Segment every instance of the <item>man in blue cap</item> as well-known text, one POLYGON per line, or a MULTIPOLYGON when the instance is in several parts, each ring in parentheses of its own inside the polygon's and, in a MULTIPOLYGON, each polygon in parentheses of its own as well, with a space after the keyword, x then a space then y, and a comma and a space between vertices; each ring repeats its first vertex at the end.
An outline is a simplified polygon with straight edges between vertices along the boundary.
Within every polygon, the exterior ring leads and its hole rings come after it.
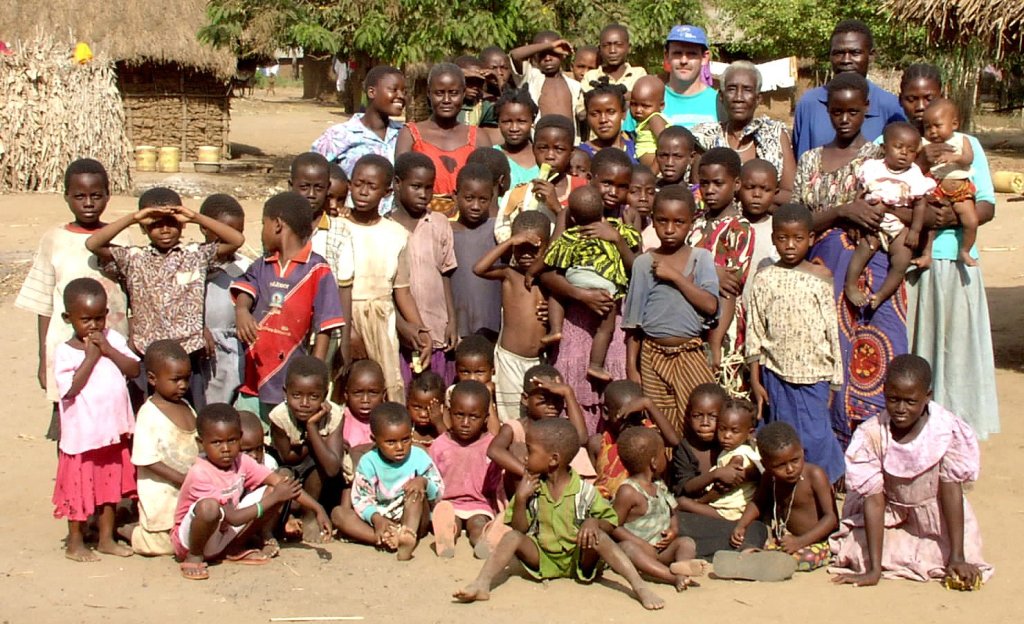
POLYGON ((706 84, 701 77, 703 66, 711 61, 706 32, 699 27, 691 25, 676 25, 671 30, 666 39, 664 50, 664 60, 665 68, 669 73, 669 81, 665 90, 665 107, 663 113, 671 125, 680 125, 689 129, 700 123, 718 121, 718 92, 706 84))
MULTIPOLYGON (((836 136, 828 113, 826 88, 822 86, 806 92, 801 98, 796 108, 792 142, 798 162, 804 152, 831 142, 836 136)), ((833 74, 837 75, 844 72, 857 72, 866 78, 870 61, 873 56, 873 36, 868 26, 859 20, 850 19, 839 22, 833 31, 830 42, 830 58, 833 74)), ((906 121, 905 116, 897 97, 869 81, 869 106, 862 128, 862 133, 868 141, 873 141, 881 135, 885 126, 894 121, 906 121)))

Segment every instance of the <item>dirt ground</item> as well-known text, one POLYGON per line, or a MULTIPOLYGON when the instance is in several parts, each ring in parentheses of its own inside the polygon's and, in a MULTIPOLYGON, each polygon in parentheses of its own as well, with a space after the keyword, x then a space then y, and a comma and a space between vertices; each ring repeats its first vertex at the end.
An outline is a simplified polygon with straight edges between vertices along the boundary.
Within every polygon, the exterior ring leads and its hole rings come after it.
MULTIPOLYGON (((211 580, 199 583, 182 580, 170 558, 104 558, 97 564, 77 564, 63 559, 61 540, 66 534, 65 524, 52 518, 51 494, 56 461, 54 445, 43 438, 50 410, 35 380, 36 352, 35 318, 13 307, 13 299, 42 231, 69 217, 58 195, 6 195, 0 203, 0 314, 12 330, 0 357, 0 376, 8 379, 9 416, 0 420, 0 435, 6 459, 1 465, 0 525, 0 622, 149 622, 214 620, 264 622, 273 617, 357 616, 368 622, 451 622, 484 620, 496 624, 539 622, 610 622, 749 621, 777 622, 832 621, 1016 622, 1022 613, 1017 592, 1024 579, 1024 542, 1016 541, 1024 516, 1018 460, 1024 446, 1024 256, 1018 236, 1024 223, 1024 203, 1009 203, 1001 195, 995 222, 980 230, 979 242, 991 309, 1003 432, 982 444, 983 472, 969 496, 986 540, 985 556, 997 569, 994 578, 980 593, 950 593, 936 584, 884 581, 876 588, 833 587, 824 571, 801 575, 783 584, 751 584, 705 579, 703 586, 678 595, 665 585, 655 589, 668 603, 663 612, 643 613, 620 577, 608 572, 597 587, 584 587, 567 580, 538 585, 514 573, 494 590, 490 602, 473 605, 453 604, 450 593, 474 577, 480 565, 461 542, 455 560, 437 560, 425 539, 412 562, 401 564, 366 547, 337 542, 321 547, 291 545, 271 565, 255 568, 227 564, 211 567, 211 580)), ((302 103, 281 89, 275 98, 235 101, 231 139, 257 158, 286 163, 285 156, 303 151, 324 128, 342 119, 333 108, 302 103)), ((251 240, 256 240, 260 201, 244 200, 251 240)), ((135 207, 132 197, 114 197, 107 212, 111 220, 135 207)), ((1024 169, 1024 154, 995 154, 1001 167, 1024 169)), ((261 182, 268 188, 281 184, 280 169, 261 182)))

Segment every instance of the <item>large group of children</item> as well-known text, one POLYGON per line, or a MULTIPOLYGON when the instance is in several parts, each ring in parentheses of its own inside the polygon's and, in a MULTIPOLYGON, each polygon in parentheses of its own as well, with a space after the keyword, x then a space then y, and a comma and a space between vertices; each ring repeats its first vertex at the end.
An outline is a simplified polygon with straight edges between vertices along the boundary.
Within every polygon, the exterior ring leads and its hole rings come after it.
MULTIPOLYGON (((862 237, 848 274, 835 276, 808 256, 816 237, 811 210, 777 200, 779 171, 766 159, 747 160, 726 146, 702 150, 691 132, 664 113, 665 83, 628 64, 628 31, 615 24, 603 30, 599 49, 577 49, 571 78, 561 70, 573 48, 553 32, 507 54, 494 48, 433 67, 427 82, 432 113, 427 121, 401 124, 406 82, 397 68, 375 67, 366 78, 367 110, 324 136, 291 164, 290 191, 271 197, 262 208, 259 257, 243 255, 245 214, 236 199, 213 194, 194 212, 169 188, 152 188, 139 197, 139 210, 107 225, 101 219, 110 196, 103 165, 84 158, 66 168, 65 197, 74 219, 47 232, 18 302, 39 315, 39 380, 54 405, 51 437, 59 442, 54 516, 68 520, 66 556, 91 562, 100 554, 174 555, 185 579, 208 579, 208 562, 269 563, 287 538, 321 542, 336 536, 408 558, 431 532, 437 557, 453 557, 462 532, 484 564, 477 580, 454 594, 462 602, 487 599, 495 576, 516 558, 531 577, 592 580, 606 564, 626 579, 645 608, 663 606, 644 579, 687 589, 710 568, 720 577, 776 581, 833 563, 837 581, 871 585, 882 576, 942 580, 953 588, 973 589, 991 574, 961 485, 978 478, 978 446, 969 425, 930 399, 931 367, 919 356, 899 355, 886 366, 884 413, 861 424, 845 450, 829 425, 830 392, 844 379, 833 280, 844 280, 851 303, 876 306, 899 289, 903 273, 932 236, 919 217, 921 198, 937 191, 950 198, 965 227, 962 262, 974 263, 969 143, 946 130, 956 108, 938 100, 925 112, 929 139, 966 145, 925 177, 916 163, 922 138, 909 123, 885 128, 883 160, 866 162, 858 178, 866 194, 913 211, 913 225, 891 222, 862 237), (858 276, 879 245, 893 257, 891 275, 869 300, 858 276), (116 510, 125 498, 137 502, 137 522, 124 526, 116 510), (125 232, 138 224, 149 241, 132 246, 125 232), (187 225, 198 225, 204 243, 184 242, 187 225), (846 492, 841 515, 835 492, 846 492)), ((676 27, 684 42, 700 29, 676 27)))

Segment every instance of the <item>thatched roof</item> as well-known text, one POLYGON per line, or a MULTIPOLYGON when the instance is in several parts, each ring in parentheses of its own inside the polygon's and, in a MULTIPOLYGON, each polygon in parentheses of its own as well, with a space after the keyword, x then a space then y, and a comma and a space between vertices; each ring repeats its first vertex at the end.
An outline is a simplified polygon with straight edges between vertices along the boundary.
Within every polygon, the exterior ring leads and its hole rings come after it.
POLYGON ((981 43, 997 56, 1024 49, 1024 0, 884 0, 884 7, 897 21, 923 24, 928 29, 933 40, 956 44, 981 43))
POLYGON ((104 0, 100 2, 64 0, 14 0, 16 6, 0 11, 0 40, 11 41, 34 39, 41 31, 59 38, 67 37, 71 44, 78 41, 88 42, 95 55, 130 64, 141 64, 148 61, 174 63, 184 67, 193 67, 212 72, 226 80, 234 73, 236 64, 234 55, 199 41, 195 35, 206 23, 206 0, 104 0))

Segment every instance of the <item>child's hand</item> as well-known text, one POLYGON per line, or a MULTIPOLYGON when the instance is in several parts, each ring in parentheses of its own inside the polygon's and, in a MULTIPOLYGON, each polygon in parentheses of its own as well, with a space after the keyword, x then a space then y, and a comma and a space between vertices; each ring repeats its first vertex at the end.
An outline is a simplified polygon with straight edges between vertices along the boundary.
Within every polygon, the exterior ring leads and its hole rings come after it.
POLYGON ((609 222, 601 220, 584 226, 580 229, 581 235, 590 238, 594 238, 614 243, 616 243, 621 239, 621 235, 609 222))
POLYGON ((114 350, 106 338, 103 332, 99 331, 94 331, 89 334, 89 341, 97 347, 98 347, 100 354, 104 356, 109 357, 114 350))
POLYGON ((661 539, 655 544, 655 548, 660 551, 668 547, 678 536, 677 531, 670 527, 669 529, 661 532, 661 539))
POLYGON ((729 297, 736 297, 741 294, 743 286, 737 269, 726 267, 716 267, 716 271, 719 281, 720 296, 729 297))
POLYGON ((322 506, 320 506, 316 512, 316 517, 317 523, 321 528, 322 542, 329 541, 333 535, 334 531, 333 525, 322 506))
POLYGON ((725 490, 739 485, 743 482, 744 476, 744 470, 731 462, 725 466, 713 469, 716 484, 716 488, 718 485, 725 486, 725 490))
POLYGON ((440 400, 435 398, 430 401, 428 408, 428 415, 432 424, 439 429, 444 425, 444 413, 443 406, 440 400))
POLYGON ((171 208, 171 212, 175 218, 180 224, 184 225, 193 221, 196 217, 196 213, 190 209, 183 206, 176 206, 171 208))
POLYGON ((567 57, 573 55, 573 47, 567 40, 559 39, 550 43, 550 50, 563 57, 567 57))
POLYGON ((406 482, 403 488, 407 502, 419 502, 423 500, 425 496, 425 492, 427 481, 425 477, 416 477, 406 482))
POLYGON ((539 322, 546 325, 549 320, 549 306, 546 298, 542 298, 536 305, 536 317, 539 322))
POLYGON ((904 241, 904 245, 908 248, 913 249, 917 249, 920 239, 920 233, 908 228, 904 241))
POLYGON ((319 410, 310 417, 306 422, 307 431, 317 431, 318 427, 317 426, 324 418, 330 414, 332 408, 330 402, 325 399, 319 410))
POLYGON ((519 245, 528 244, 535 247, 539 247, 542 245, 542 241, 535 231, 523 231, 512 236, 509 240, 510 246, 514 247, 519 245))
POLYGON ((102 350, 96 339, 94 337, 95 331, 86 336, 83 341, 85 349, 86 359, 90 359, 97 360, 102 354, 102 350))
POLYGON ((746 527, 742 527, 737 524, 730 535, 730 544, 735 548, 739 548, 743 546, 746 532, 746 527))
POLYGON ((769 398, 766 389, 760 383, 751 381, 751 391, 754 398, 757 409, 757 420, 763 420, 763 412, 765 406, 769 405, 769 398))
POLYGON ((644 414, 650 409, 651 401, 648 397, 639 397, 631 400, 622 406, 617 413, 612 415, 612 421, 626 418, 634 414, 644 414))
POLYGON ((536 378, 536 377, 531 380, 535 387, 542 389, 552 394, 567 400, 574 398, 573 389, 568 385, 562 382, 557 382, 550 379, 536 378))
POLYGON ((710 346, 710 360, 709 364, 712 371, 716 376, 721 371, 722 353, 722 344, 712 343, 710 346))
POLYGON ((258 337, 258 332, 259 326, 249 311, 242 308, 236 308, 236 329, 238 337, 242 339, 242 341, 251 346, 255 343, 258 337))
POLYGON ((301 494, 303 490, 301 482, 289 476, 285 476, 276 484, 270 488, 268 493, 265 498, 266 502, 265 506, 269 508, 286 501, 297 499, 301 494))
POLYGON ((533 497, 539 489, 539 476, 526 471, 520 481, 515 493, 517 500, 523 502, 533 497))
POLYGON ((963 586, 968 587, 973 587, 981 580, 981 574, 978 567, 964 561, 950 561, 946 569, 946 578, 959 579, 963 586))
POLYGON ((554 184, 541 178, 538 178, 532 181, 532 190, 538 203, 547 206, 553 213, 557 214, 562 210, 554 184))
POLYGON ((457 347, 460 341, 460 337, 459 337, 456 324, 450 321, 446 324, 445 335, 445 341, 447 346, 446 351, 452 351, 457 347))
POLYGON ((203 329, 204 351, 207 358, 211 360, 214 356, 216 347, 214 339, 208 327, 204 327, 203 329))
POLYGON ((667 263, 656 259, 652 261, 652 271, 655 278, 660 281, 671 282, 675 281, 684 277, 681 272, 672 267, 667 263))
POLYGON ((585 549, 595 549, 600 542, 603 532, 600 528, 598 520, 593 518, 589 518, 584 520, 579 529, 576 542, 579 547, 585 549))
POLYGON ((798 538, 790 534, 786 534, 779 542, 779 546, 783 549, 782 550, 788 554, 792 555, 804 547, 799 542, 798 538))
POLYGON ((147 207, 133 214, 133 220, 138 223, 144 226, 150 225, 155 222, 167 216, 173 216, 173 211, 167 207, 147 207))

